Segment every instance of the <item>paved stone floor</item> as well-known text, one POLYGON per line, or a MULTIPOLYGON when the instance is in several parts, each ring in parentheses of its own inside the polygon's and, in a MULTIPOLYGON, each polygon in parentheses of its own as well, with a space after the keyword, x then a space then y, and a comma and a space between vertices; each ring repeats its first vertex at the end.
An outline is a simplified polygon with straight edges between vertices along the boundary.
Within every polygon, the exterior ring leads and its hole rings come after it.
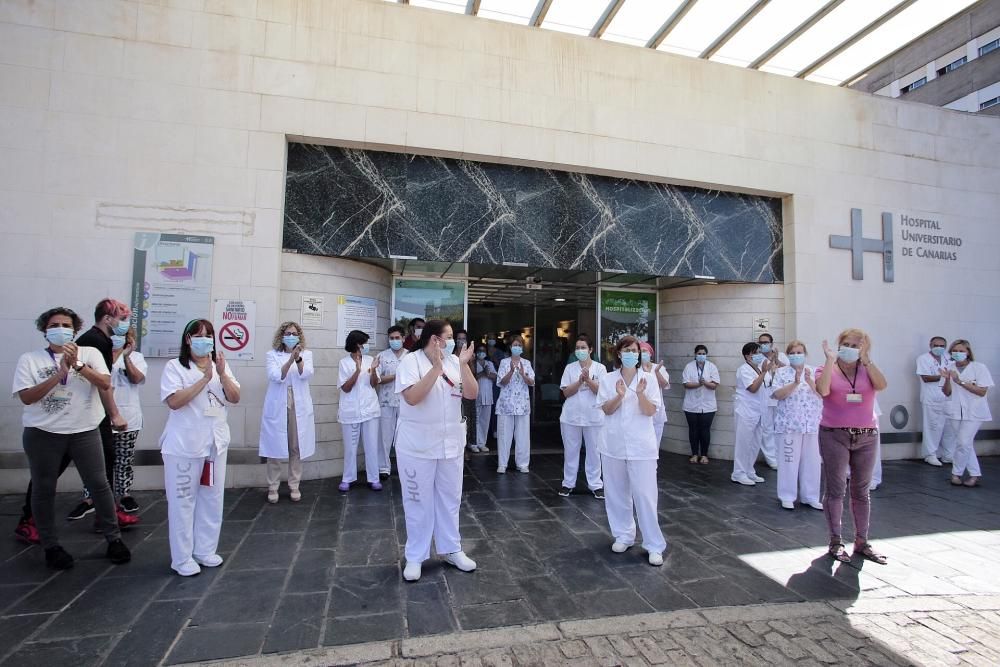
MULTIPOLYGON (((871 627, 913 627, 924 643, 944 626, 965 628, 962 636, 1000 653, 995 633, 990 643, 977 634, 984 624, 997 624, 995 597, 1000 591, 1000 495, 1000 459, 983 460, 986 485, 978 489, 951 488, 945 471, 914 462, 886 463, 884 487, 874 493, 873 542, 892 558, 888 567, 859 562, 835 567, 823 554, 826 531, 822 513, 811 509, 782 510, 774 497, 775 473, 766 470, 767 483, 749 489, 728 482, 729 465, 690 466, 684 457, 664 454, 660 467, 660 520, 671 545, 663 568, 648 567, 640 548, 618 555, 611 553, 602 503, 584 492, 566 499, 558 497, 561 456, 534 456, 531 473, 496 475, 494 457, 474 456, 467 465, 461 523, 466 550, 481 566, 471 575, 429 562, 419 584, 403 584, 399 565, 404 535, 398 485, 380 494, 358 487, 345 496, 336 492, 336 479, 305 483, 303 503, 267 505, 261 489, 227 491, 222 544, 225 565, 188 580, 170 574, 164 498, 158 493, 139 494, 144 524, 125 535, 135 554, 132 564, 113 568, 103 558, 103 542, 90 532, 91 519, 62 526, 63 545, 80 559, 73 570, 57 574, 45 569, 41 552, 5 538, 0 545, 0 655, 3 665, 173 664, 359 644, 396 647, 387 654, 354 653, 349 662, 406 658, 397 648, 420 642, 445 642, 439 658, 460 665, 459 653, 445 651, 449 638, 483 637, 482 629, 523 626, 512 635, 531 639, 530 627, 555 628, 559 636, 542 636, 567 660, 604 664, 654 662, 645 652, 676 650, 652 629, 648 638, 610 639, 626 633, 607 617, 649 613, 649 619, 696 616, 705 628, 679 644, 728 646, 734 636, 749 662, 774 661, 784 636, 798 646, 850 646, 852 624, 836 622, 843 634, 821 638, 809 623, 815 608, 869 612, 871 627), (806 626, 774 627, 781 617, 745 627, 764 643, 742 634, 743 612, 706 624, 721 608, 802 610, 786 618, 806 626), (586 656, 572 633, 592 622, 586 656), (972 610, 974 615, 947 623, 947 614, 972 610), (981 611, 961 600, 981 600, 981 611), (608 656, 601 636, 615 649, 608 656)), ((892 644, 882 644, 867 657, 861 650, 837 658, 849 662, 881 664, 905 660, 892 644)), ((471 663, 530 664, 529 648, 507 648, 493 656, 468 655, 471 663)), ((13 529, 22 499, 0 497, 0 520, 13 529)), ((77 498, 60 496, 60 514, 68 510, 77 498)), ((710 651, 698 661, 725 660, 710 651)))

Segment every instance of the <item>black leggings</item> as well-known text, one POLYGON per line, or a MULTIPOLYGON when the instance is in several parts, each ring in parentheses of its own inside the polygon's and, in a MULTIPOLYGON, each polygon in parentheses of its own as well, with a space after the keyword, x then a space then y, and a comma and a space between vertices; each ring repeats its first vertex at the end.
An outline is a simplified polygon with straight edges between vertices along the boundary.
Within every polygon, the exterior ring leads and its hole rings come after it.
POLYGON ((710 444, 710 434, 711 426, 715 416, 715 412, 696 413, 684 411, 685 416, 687 420, 689 431, 689 439, 692 456, 707 456, 710 444))

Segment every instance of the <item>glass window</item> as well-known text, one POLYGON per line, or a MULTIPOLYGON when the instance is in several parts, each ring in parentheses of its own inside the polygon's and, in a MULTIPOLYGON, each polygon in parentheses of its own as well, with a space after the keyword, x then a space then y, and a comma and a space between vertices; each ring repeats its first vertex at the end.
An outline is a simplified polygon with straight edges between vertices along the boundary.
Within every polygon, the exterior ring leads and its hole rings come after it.
POLYGON ((991 99, 984 102, 980 103, 979 108, 980 110, 984 110, 997 105, 1000 104, 1000 97, 995 97, 991 99))
POLYGON ((984 45, 978 49, 978 55, 982 56, 1000 48, 1000 37, 984 45))
POLYGON ((939 77, 958 68, 967 63, 967 57, 963 57, 956 60, 950 63, 944 67, 936 71, 939 77))
POLYGON ((900 93, 904 94, 911 91, 921 87, 926 84, 927 80, 926 76, 925 76, 900 89, 900 93))
POLYGON ((419 280, 396 278, 394 282, 391 324, 406 327, 411 319, 418 317, 425 319, 447 319, 454 329, 464 328, 465 319, 466 285, 465 281, 419 280))
POLYGON ((621 338, 627 335, 635 336, 639 341, 648 342, 656 351, 658 359, 664 356, 656 347, 657 309, 657 292, 608 290, 602 288, 600 292, 600 345, 601 361, 610 367, 614 366, 614 347, 621 338))

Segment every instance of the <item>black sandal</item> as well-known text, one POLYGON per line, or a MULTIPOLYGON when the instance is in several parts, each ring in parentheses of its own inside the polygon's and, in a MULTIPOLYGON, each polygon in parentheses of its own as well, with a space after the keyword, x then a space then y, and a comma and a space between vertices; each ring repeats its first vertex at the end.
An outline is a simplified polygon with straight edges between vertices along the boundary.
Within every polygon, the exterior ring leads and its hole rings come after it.
POLYGON ((886 556, 875 551, 871 544, 866 542, 859 546, 855 544, 854 555, 859 555, 866 559, 881 565, 887 564, 887 558, 886 556))
POLYGON ((839 542, 833 542, 828 547, 828 555, 835 560, 845 563, 851 562, 851 558, 847 553, 844 544, 839 542))

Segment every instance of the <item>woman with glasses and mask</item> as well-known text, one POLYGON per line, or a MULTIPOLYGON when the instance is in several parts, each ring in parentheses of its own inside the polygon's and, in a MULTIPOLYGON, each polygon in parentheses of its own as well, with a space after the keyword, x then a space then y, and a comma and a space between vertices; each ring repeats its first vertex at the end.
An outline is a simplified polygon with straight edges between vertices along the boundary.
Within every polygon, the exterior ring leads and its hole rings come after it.
POLYGON ((816 390, 823 398, 823 409, 820 423, 819 444, 825 493, 822 503, 828 523, 830 537, 828 555, 838 561, 849 562, 853 559, 846 551, 842 538, 842 519, 848 472, 850 477, 850 505, 854 520, 855 534, 853 553, 878 564, 886 564, 887 558, 874 550, 869 542, 870 506, 869 489, 878 451, 878 425, 874 409, 876 393, 887 388, 886 378, 870 358, 871 343, 868 333, 852 327, 841 332, 837 339, 838 348, 834 351, 824 339, 823 348, 826 359, 825 366, 816 370, 816 390))
POLYGON ((992 420, 987 398, 988 389, 994 385, 990 372, 983 363, 975 361, 971 344, 968 340, 958 339, 951 344, 948 351, 954 365, 946 375, 942 391, 948 398, 946 411, 949 421, 947 432, 954 439, 951 484, 975 487, 980 483, 981 471, 974 447, 974 438, 982 424, 992 420), (969 476, 963 483, 963 477, 967 472, 969 476))
POLYGON ((412 351, 399 362, 394 389, 401 396, 396 441, 397 468, 401 486, 406 526, 406 535, 404 579, 411 582, 421 578, 423 560, 429 559, 431 539, 446 562, 465 572, 474 571, 477 564, 462 551, 459 530, 459 511, 461 500, 466 426, 462 417, 462 399, 474 400, 478 393, 478 384, 470 366, 474 347, 468 346, 458 355, 454 355, 454 339, 451 325, 443 320, 433 319, 425 323, 421 334, 412 351))
POLYGON ((640 343, 635 337, 627 335, 618 341, 614 349, 616 370, 601 376, 595 404, 605 413, 605 436, 600 449, 606 498, 605 503, 610 528, 614 541, 611 548, 614 553, 623 553, 635 543, 637 518, 650 565, 659 566, 663 564, 663 553, 667 545, 659 526, 657 513, 658 491, 656 472, 659 449, 653 419, 658 407, 662 402, 662 395, 656 376, 640 369, 640 343))
POLYGON ((200 574, 201 567, 217 567, 224 561, 217 551, 222 519, 227 454, 230 441, 230 430, 227 420, 227 406, 240 401, 240 387, 221 351, 214 351, 214 329, 210 320, 198 319, 187 323, 182 334, 179 357, 168 361, 163 372, 160 389, 161 400, 171 409, 160 442, 164 465, 165 487, 168 503, 168 522, 172 569, 183 577, 200 574))
POLYGON ((314 373, 312 352, 306 349, 304 333, 298 323, 290 321, 282 324, 276 331, 266 359, 268 386, 263 405, 259 451, 260 456, 267 459, 266 472, 268 485, 267 502, 278 503, 282 461, 288 460, 288 474, 287 483, 291 501, 301 502, 300 482, 302 475, 302 461, 315 453, 315 422, 309 382, 314 373))

